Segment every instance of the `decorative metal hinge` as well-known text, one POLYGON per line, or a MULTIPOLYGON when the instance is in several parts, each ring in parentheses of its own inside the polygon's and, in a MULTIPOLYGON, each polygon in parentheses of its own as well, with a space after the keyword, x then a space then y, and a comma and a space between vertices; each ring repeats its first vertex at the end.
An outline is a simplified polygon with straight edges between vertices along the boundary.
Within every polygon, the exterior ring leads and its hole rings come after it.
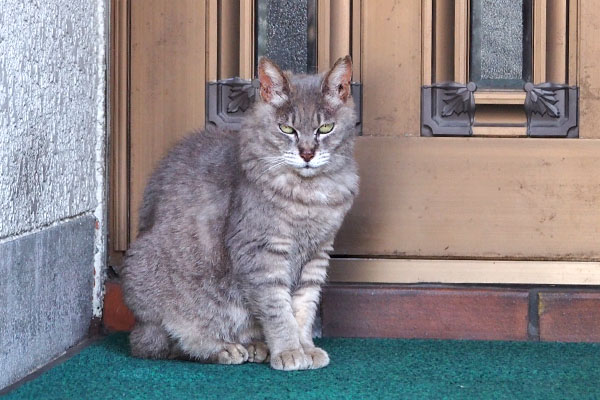
MULTIPOLYGON (((259 83, 257 79, 251 81, 237 77, 228 79, 207 83, 207 92, 206 121, 219 127, 234 130, 239 130, 245 113, 257 98, 258 94, 259 83)), ((362 84, 354 82, 351 85, 351 92, 358 115, 358 132, 362 131, 361 127, 362 117, 362 84)))
POLYGON ((578 125, 578 100, 579 92, 577 87, 559 84, 549 83, 544 83, 536 85, 529 82, 525 84, 524 89, 527 93, 524 105, 527 118, 527 135, 530 137, 553 137, 576 138, 579 132, 578 125))
POLYGON ((472 82, 465 84, 454 82, 447 82, 422 87, 421 106, 421 116, 422 136, 471 136, 475 112, 475 104, 474 93, 477 88, 476 84, 472 82))

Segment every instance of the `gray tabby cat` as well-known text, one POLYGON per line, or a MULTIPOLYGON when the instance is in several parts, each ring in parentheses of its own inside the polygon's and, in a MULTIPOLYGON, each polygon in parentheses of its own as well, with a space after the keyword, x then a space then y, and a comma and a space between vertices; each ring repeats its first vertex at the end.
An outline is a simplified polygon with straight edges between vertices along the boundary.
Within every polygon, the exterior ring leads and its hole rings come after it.
POLYGON ((121 272, 126 303, 136 316, 136 326, 129 337, 133 355, 148 358, 184 358, 226 364, 269 361, 274 369, 291 370, 325 367, 329 362, 328 353, 312 344, 312 327, 334 237, 358 190, 357 168, 353 156, 356 117, 350 92, 351 60, 347 57, 338 60, 326 75, 293 75, 283 72, 270 60, 263 58, 259 62, 260 97, 239 133, 209 128, 186 139, 174 148, 161 163, 149 181, 140 212, 139 236, 128 252, 121 272))

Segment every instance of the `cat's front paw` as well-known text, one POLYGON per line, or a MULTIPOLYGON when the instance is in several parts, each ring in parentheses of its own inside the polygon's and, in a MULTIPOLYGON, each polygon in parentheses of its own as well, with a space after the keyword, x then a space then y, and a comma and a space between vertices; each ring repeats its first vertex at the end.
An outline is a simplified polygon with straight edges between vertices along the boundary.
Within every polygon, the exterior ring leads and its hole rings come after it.
POLYGON ((310 369, 314 369, 323 368, 329 364, 330 360, 327 352, 320 348, 316 347, 304 347, 304 353, 312 360, 310 369))
POLYGON ((248 362, 259 363, 267 362, 269 357, 269 350, 267 346, 264 342, 256 342, 249 344, 246 348, 248 352, 248 362))
POLYGON ((229 343, 224 345, 222 349, 214 356, 216 363, 221 364, 241 364, 247 361, 249 357, 248 352, 245 347, 240 344, 229 343))
POLYGON ((311 368, 311 358, 306 355, 302 349, 295 349, 293 350, 287 350, 271 355, 270 364, 272 368, 279 370, 291 371, 292 370, 302 370, 311 368))

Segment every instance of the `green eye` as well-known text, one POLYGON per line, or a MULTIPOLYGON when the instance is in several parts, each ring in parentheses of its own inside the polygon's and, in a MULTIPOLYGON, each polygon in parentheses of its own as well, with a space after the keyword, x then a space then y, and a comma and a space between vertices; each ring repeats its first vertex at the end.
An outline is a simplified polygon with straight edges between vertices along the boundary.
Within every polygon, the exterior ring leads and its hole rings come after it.
POLYGON ((329 133, 333 130, 334 126, 333 122, 329 124, 325 124, 321 125, 318 129, 318 132, 321 134, 325 134, 329 133))
POLYGON ((282 132, 288 134, 293 134, 296 132, 295 129, 288 125, 282 124, 280 124, 279 127, 282 132))

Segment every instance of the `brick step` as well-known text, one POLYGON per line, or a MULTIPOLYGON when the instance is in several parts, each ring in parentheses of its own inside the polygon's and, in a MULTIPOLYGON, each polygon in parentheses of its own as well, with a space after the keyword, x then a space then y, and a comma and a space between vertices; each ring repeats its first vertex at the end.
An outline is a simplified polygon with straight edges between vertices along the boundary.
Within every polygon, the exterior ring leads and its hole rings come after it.
MULTIPOLYGON (((459 286, 415 285, 331 284, 324 287, 322 299, 322 315, 323 335, 331 337, 366 337, 507 340, 530 340, 580 342, 600 342, 600 289, 574 288, 469 287, 459 286)), ((106 283, 103 324, 110 331, 130 331, 134 324, 134 316, 123 302, 122 290, 118 281, 112 280, 106 283)))

